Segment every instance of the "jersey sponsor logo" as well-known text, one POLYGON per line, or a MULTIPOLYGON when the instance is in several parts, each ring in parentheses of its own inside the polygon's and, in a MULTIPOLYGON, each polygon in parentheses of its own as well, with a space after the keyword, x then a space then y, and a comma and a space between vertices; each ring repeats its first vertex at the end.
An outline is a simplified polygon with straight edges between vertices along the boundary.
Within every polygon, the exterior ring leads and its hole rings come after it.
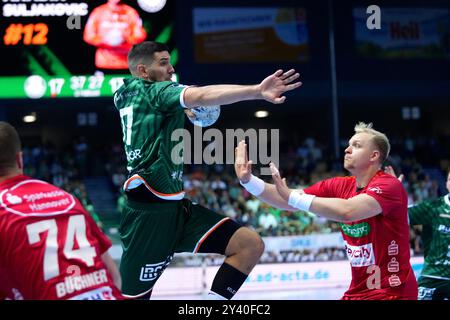
POLYGON ((9 193, 6 194, 6 199, 9 203, 14 205, 17 204, 21 204, 23 201, 21 197, 20 196, 12 195, 9 193))
POLYGON ((353 237, 357 238, 362 237, 368 235, 370 231, 370 227, 369 223, 365 222, 353 225, 349 225, 342 223, 340 224, 342 229, 343 233, 351 237, 353 237))
POLYGON ((360 246, 354 246, 350 245, 345 241, 345 247, 348 258, 352 267, 360 267, 369 266, 375 264, 375 260, 372 243, 367 244, 360 246))
POLYGON ((390 256, 394 256, 399 254, 399 247, 395 240, 394 241, 393 239, 388 247, 388 255, 390 256))
POLYGON ((399 272, 400 268, 400 265, 398 261, 393 257, 389 263, 388 264, 388 272, 390 272, 394 273, 399 272))
POLYGON ((378 194, 382 194, 382 191, 380 187, 371 187, 373 188, 368 188, 368 191, 370 191, 374 192, 378 194))
POLYGON ((437 288, 433 288, 419 287, 418 290, 418 299, 421 300, 432 300, 433 295, 436 289, 437 288))
POLYGON ((121 99, 129 97, 136 96, 139 94, 139 90, 135 90, 133 91, 128 91, 130 92, 125 91, 121 93, 117 94, 117 92, 114 96, 114 102, 116 106, 117 104, 117 102, 121 99))
POLYGON ((142 157, 141 153, 141 149, 137 149, 126 152, 127 160, 129 162, 133 161, 142 157))
POLYGON ((183 171, 174 171, 171 173, 171 177, 173 180, 182 181, 183 181, 183 171))
POLYGON ((102 287, 97 289, 89 291, 73 297, 68 300, 116 300, 112 292, 112 288, 108 287, 102 287))
POLYGON ((72 209, 75 205, 75 199, 69 194, 43 181, 31 179, 22 181, 10 188, 5 190, 0 193, 0 205, 3 207, 9 212, 20 215, 53 215, 65 213, 72 209))
POLYGON ((141 269, 139 280, 142 281, 152 281, 158 278, 170 263, 173 257, 174 256, 169 256, 165 261, 154 264, 147 264, 143 267, 141 269))
POLYGON ((437 229, 439 233, 440 232, 444 234, 450 234, 450 227, 445 225, 441 225, 443 224, 439 225, 437 229))
POLYGON ((400 285, 401 285, 401 281, 399 277, 398 276, 394 274, 395 275, 391 275, 388 279, 388 282, 391 287, 396 287, 400 285))

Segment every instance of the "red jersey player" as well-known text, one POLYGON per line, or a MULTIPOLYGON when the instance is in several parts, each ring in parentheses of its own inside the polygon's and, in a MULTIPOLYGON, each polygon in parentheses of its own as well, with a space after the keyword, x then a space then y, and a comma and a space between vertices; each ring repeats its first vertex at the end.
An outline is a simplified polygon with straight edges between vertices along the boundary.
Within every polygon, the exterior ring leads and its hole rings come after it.
POLYGON ((354 176, 333 178, 319 182, 304 190, 292 190, 287 187, 274 164, 270 164, 275 185, 265 183, 251 174, 251 162, 248 161, 244 141, 240 142, 236 152, 236 161, 235 168, 242 185, 254 195, 273 206, 293 211, 302 210, 309 211, 341 223, 342 234, 345 242, 347 255, 350 261, 352 272, 352 280, 349 288, 343 296, 343 300, 360 299, 387 300, 402 299, 417 300, 418 289, 416 279, 410 264, 409 231, 407 212, 407 195, 402 185, 397 179, 382 171, 380 167, 390 152, 389 141, 384 134, 373 129, 371 125, 360 123, 355 128, 355 135, 351 138, 345 151, 344 166, 354 176))
POLYGON ((112 69, 128 69, 127 59, 127 55, 132 46, 143 41, 148 36, 145 30, 142 26, 142 21, 137 11, 128 5, 120 4, 120 0, 109 0, 106 4, 100 6, 94 9, 90 15, 86 24, 83 37, 85 42, 97 47, 95 58, 95 64, 97 68, 112 69))
POLYGON ((120 292, 120 275, 116 266, 107 251, 111 244, 110 240, 102 233, 91 216, 87 213, 76 198, 62 190, 48 183, 28 177, 23 175, 23 163, 19 137, 15 129, 6 122, 0 122, 0 295, 0 299, 51 299, 106 300, 123 299, 120 292))

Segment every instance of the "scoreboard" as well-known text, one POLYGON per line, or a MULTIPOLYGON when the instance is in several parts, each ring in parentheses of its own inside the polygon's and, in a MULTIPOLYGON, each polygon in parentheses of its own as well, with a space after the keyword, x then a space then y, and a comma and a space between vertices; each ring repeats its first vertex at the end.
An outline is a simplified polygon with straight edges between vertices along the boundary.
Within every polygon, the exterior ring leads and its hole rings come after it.
POLYGON ((172 64, 177 64, 177 50, 174 45, 173 27, 174 7, 173 0, 16 0, 1 0, 0 39, 1 64, 0 73, 0 99, 29 98, 33 99, 44 98, 103 97, 111 96, 123 82, 123 78, 129 75, 126 60, 127 53, 134 44, 149 40, 167 43, 171 49, 172 64))

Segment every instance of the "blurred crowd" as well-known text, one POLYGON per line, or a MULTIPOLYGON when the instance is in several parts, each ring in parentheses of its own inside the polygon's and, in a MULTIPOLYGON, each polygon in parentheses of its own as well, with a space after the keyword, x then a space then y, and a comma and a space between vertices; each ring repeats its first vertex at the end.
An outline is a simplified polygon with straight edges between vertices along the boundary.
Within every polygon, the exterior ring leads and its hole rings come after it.
MULTIPOLYGON (((263 237, 323 234, 340 231, 339 224, 304 211, 290 212, 273 208, 253 197, 239 184, 231 165, 190 165, 185 167, 184 186, 188 198, 212 210, 222 213, 255 230, 263 237)), ((76 196, 101 226, 101 213, 97 214, 84 185, 84 179, 91 176, 109 176, 111 191, 117 199, 117 209, 119 213, 125 201, 121 188, 127 177, 126 164, 121 142, 101 148, 90 146, 82 136, 64 149, 58 149, 50 144, 32 147, 24 146, 23 150, 25 166, 25 174, 51 182, 76 196)), ((443 194, 446 190, 440 190, 438 181, 430 176, 427 166, 436 168, 444 174, 449 165, 448 142, 431 139, 394 138, 391 141, 393 150, 390 159, 398 174, 403 173, 406 177, 404 184, 409 196, 409 205, 428 199, 433 199, 443 194)), ((280 155, 280 169, 290 187, 303 188, 323 179, 346 175, 343 169, 341 160, 328 156, 331 152, 326 146, 309 136, 298 146, 285 146, 286 153, 280 155)), ((341 248, 327 248, 317 251, 298 251, 267 253, 262 258, 262 262, 291 262, 335 260, 344 258, 346 252, 341 248)), ((411 247, 414 254, 422 254, 421 227, 413 227, 411 231, 411 247)), ((267 181, 271 181, 271 176, 260 176, 267 181)), ((347 142, 342 140, 342 147, 346 146, 347 142)), ((254 171, 259 173, 259 168, 255 166, 254 171)))
MULTIPOLYGON (((35 178, 50 182, 56 186, 61 188, 70 193, 78 199, 95 220, 98 226, 102 227, 103 225, 100 217, 97 213, 85 187, 83 179, 93 173, 96 168, 94 168, 88 153, 89 147, 84 138, 79 138, 63 149, 58 149, 50 143, 44 145, 30 146, 24 145, 22 150, 24 163, 24 174, 35 178)), ((97 169, 101 163, 97 161, 97 169)))

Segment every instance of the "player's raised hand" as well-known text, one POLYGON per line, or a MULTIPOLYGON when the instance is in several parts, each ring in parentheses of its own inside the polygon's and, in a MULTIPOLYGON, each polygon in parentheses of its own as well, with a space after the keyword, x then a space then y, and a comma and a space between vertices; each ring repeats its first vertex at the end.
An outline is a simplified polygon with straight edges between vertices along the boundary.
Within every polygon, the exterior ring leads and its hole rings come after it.
POLYGON ((265 100, 275 104, 280 104, 285 101, 286 97, 282 95, 284 92, 296 89, 302 85, 302 82, 293 82, 300 77, 299 73, 296 73, 294 69, 292 69, 284 73, 283 70, 278 70, 273 74, 265 78, 259 85, 260 91, 262 96, 265 100))
POLYGON ((273 180, 278 192, 283 199, 287 201, 289 200, 290 192, 291 194, 292 190, 288 188, 285 178, 281 178, 279 171, 276 167, 274 163, 270 162, 270 168, 272 175, 273 180))
POLYGON ((401 173, 398 177, 396 175, 396 174, 392 166, 386 166, 384 169, 385 172, 390 175, 397 178, 400 182, 403 182, 404 178, 404 175, 402 174, 401 173))
POLYGON ((246 183, 250 180, 252 172, 252 163, 251 159, 249 162, 248 157, 247 150, 247 146, 244 140, 243 140, 238 143, 237 149, 236 147, 235 150, 235 171, 237 176, 242 183, 246 183))

